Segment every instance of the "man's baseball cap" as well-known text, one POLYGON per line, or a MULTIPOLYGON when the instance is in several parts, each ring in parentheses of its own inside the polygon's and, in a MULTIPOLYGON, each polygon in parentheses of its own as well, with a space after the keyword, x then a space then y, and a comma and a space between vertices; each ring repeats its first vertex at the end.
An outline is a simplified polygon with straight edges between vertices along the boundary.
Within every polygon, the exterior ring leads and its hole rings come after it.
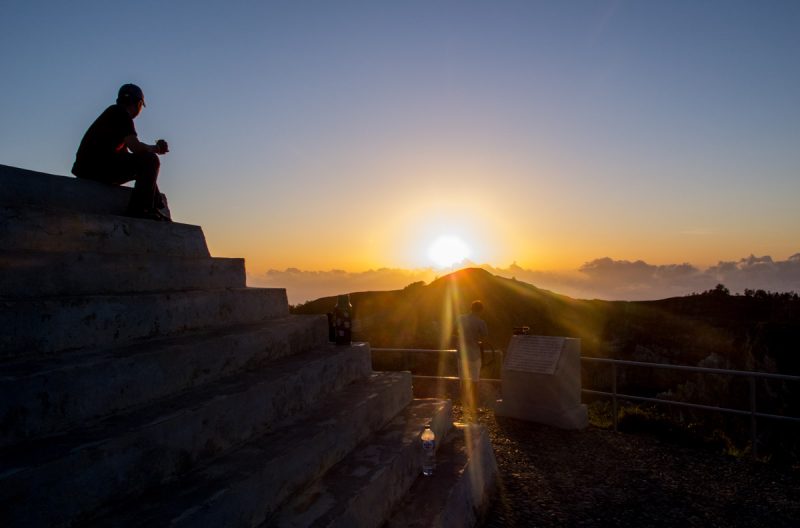
POLYGON ((130 101, 134 102, 141 101, 145 107, 144 98, 143 92, 140 87, 134 84, 129 83, 121 86, 118 93, 118 101, 130 101))

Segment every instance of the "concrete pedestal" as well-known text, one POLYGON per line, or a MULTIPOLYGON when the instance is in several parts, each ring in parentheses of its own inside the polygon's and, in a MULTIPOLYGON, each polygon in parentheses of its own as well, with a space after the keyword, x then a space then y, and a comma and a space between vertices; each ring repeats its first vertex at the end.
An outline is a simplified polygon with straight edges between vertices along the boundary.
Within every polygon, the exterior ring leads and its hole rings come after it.
POLYGON ((580 339, 538 336, 513 336, 509 345, 502 371, 502 391, 503 399, 499 400, 495 411, 497 415, 532 421, 566 429, 582 429, 588 425, 587 407, 581 401, 580 339))

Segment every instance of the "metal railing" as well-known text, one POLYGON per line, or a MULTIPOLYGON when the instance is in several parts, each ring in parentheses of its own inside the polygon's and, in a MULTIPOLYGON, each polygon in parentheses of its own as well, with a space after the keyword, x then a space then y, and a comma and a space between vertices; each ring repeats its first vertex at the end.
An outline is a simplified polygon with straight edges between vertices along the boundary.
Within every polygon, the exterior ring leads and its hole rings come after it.
MULTIPOLYGON (((613 402, 613 421, 614 431, 618 430, 618 400, 637 401, 712 411, 750 417, 752 452, 754 457, 758 457, 757 442, 757 419, 762 418, 800 423, 800 417, 795 417, 759 412, 757 408, 757 402, 756 379, 765 379, 800 382, 800 376, 767 373, 761 372, 724 369, 632 361, 615 359, 587 357, 581 357, 581 361, 610 364, 612 372, 612 391, 608 392, 589 389, 582 389, 582 393, 587 394, 611 397, 613 402), (684 402, 673 400, 624 394, 619 393, 617 389, 617 365, 644 367, 710 374, 725 375, 746 377, 749 381, 749 409, 735 409, 724 407, 684 402)), ((410 356, 414 353, 446 353, 455 355, 456 349, 415 349, 393 348, 374 348, 373 351, 378 352, 402 353, 406 370, 411 365, 410 356)))
MULTIPOLYGON (((434 354, 444 354, 452 356, 455 365, 457 349, 417 349, 395 348, 371 348, 372 351, 384 353, 391 353, 398 354, 402 359, 403 370, 410 370, 413 363, 411 356, 418 353, 425 354, 425 353, 434 354)), ((483 354, 484 351, 489 357, 488 361, 492 363, 501 352, 501 351, 490 347, 483 351, 482 358, 488 357, 483 354)))
POLYGON ((454 358, 458 349, 416 349, 394 348, 371 348, 372 351, 386 353, 393 353, 402 354, 403 360, 403 370, 409 370, 412 363, 411 359, 411 355, 417 353, 437 353, 435 354, 443 353, 452 354, 454 358))
POLYGON ((581 361, 610 364, 612 372, 612 392, 599 391, 590 389, 582 389, 582 393, 612 397, 613 404, 613 422, 614 430, 618 431, 618 399, 637 401, 713 411, 750 417, 751 441, 753 457, 758 457, 757 426, 757 418, 763 418, 795 422, 800 422, 800 418, 759 412, 757 408, 757 402, 756 379, 765 379, 800 382, 800 376, 767 373, 751 371, 746 371, 700 367, 642 362, 603 358, 581 357, 581 361), (749 406, 748 410, 684 402, 673 400, 622 394, 617 391, 617 365, 644 367, 702 373, 747 377, 749 381, 749 406))

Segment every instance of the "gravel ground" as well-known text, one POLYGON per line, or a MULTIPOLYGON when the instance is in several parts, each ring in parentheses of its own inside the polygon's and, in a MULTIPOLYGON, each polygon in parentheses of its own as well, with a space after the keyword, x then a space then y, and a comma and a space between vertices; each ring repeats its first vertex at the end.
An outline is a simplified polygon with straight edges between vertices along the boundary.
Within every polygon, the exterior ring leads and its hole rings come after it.
MULTIPOLYGON (((784 469, 744 458, 738 459, 695 448, 689 448, 664 442, 652 436, 636 434, 623 434, 592 426, 582 431, 566 431, 546 426, 495 416, 490 409, 479 411, 478 420, 488 428, 497 460, 500 476, 498 489, 483 526, 487 528, 516 526, 557 527, 589 526, 674 527, 800 527, 800 469, 784 469)), ((460 407, 456 406, 454 412, 456 420, 464 419, 460 407)))

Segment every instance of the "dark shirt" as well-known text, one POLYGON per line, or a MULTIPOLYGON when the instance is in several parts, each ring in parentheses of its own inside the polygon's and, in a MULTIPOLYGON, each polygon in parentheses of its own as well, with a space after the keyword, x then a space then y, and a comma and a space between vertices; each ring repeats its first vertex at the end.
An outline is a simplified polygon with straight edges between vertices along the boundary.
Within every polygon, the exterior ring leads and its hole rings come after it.
POLYGON ((125 137, 132 135, 136 136, 136 132, 132 118, 123 105, 114 104, 109 107, 97 118, 84 135, 77 152, 75 162, 71 172, 78 177, 85 178, 91 178, 103 169, 113 165, 118 156, 124 155, 127 151, 124 142, 125 137))

